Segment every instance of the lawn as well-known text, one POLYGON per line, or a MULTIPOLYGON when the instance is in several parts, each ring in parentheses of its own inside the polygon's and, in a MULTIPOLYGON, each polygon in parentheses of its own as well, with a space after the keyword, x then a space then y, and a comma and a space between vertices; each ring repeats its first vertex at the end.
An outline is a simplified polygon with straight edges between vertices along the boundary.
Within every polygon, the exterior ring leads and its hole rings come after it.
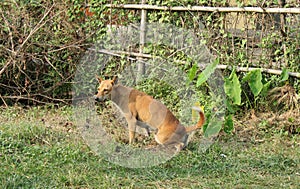
POLYGON ((0 108, 0 179, 2 188, 300 188, 300 139, 299 134, 290 134, 282 127, 278 128, 279 123, 266 123, 266 119, 258 120, 256 125, 247 126, 237 123, 236 130, 232 135, 220 134, 213 145, 203 153, 197 150, 197 140, 192 140, 188 147, 166 163, 151 167, 134 169, 118 166, 97 155, 85 144, 73 122, 72 108, 68 107, 57 108, 45 107, 22 108, 18 107, 0 108))

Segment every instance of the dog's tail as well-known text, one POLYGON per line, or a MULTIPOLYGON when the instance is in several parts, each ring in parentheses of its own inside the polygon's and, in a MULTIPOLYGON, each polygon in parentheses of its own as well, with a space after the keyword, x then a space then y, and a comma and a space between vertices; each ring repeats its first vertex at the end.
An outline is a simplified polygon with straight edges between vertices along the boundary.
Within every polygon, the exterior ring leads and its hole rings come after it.
POLYGON ((193 109, 197 111, 199 114, 200 118, 197 124, 193 126, 187 127, 186 128, 186 132, 188 133, 196 130, 202 127, 205 122, 205 116, 201 108, 197 107, 193 107, 193 109))

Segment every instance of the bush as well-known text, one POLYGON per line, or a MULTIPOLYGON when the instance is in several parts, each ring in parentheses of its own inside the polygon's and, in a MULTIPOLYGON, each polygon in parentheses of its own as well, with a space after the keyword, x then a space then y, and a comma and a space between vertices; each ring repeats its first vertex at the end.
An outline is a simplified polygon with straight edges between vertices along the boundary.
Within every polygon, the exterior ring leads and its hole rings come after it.
POLYGON ((89 12, 84 6, 84 1, 72 1, 72 3, 64 0, 53 2, 22 0, 17 3, 9 2, 0 2, 1 23, 0 28, 0 65, 1 69, 0 74, 0 94, 2 97, 2 103, 10 104, 17 102, 28 104, 55 102, 69 103, 71 98, 71 86, 77 64, 90 43, 96 35, 100 36, 103 30, 99 29, 94 34, 95 28, 103 28, 105 19, 99 19, 101 12, 94 15, 89 12))

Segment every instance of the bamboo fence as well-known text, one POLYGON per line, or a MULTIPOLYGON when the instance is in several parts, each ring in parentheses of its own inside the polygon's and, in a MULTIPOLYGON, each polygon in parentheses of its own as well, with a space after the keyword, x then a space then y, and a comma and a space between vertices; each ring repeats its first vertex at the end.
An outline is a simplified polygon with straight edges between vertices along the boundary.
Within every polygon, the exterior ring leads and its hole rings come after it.
MULTIPOLYGON (((98 50, 94 49, 89 49, 99 53, 117 57, 122 57, 125 55, 127 59, 131 60, 132 61, 138 61, 140 58, 145 59, 151 59, 158 58, 160 57, 155 57, 149 54, 139 53, 130 52, 124 51, 118 51, 102 49, 98 50)), ((237 72, 247 72, 252 71, 257 69, 261 69, 262 72, 276 75, 280 75, 282 74, 282 70, 272 69, 266 68, 246 67, 242 67, 236 66, 235 68, 237 72)), ((215 67, 218 69, 224 70, 228 69, 231 70, 233 69, 233 66, 220 64, 215 67)), ((300 79, 300 73, 294 72, 288 72, 288 75, 300 79)), ((205 67, 206 69, 207 64, 199 64, 198 66, 204 69, 205 67)), ((141 62, 145 64, 144 60, 143 62, 142 60, 141 62)), ((186 62, 182 61, 183 64, 186 64, 184 63, 186 62)))
MULTIPOLYGON (((153 58, 151 55, 142 53, 144 48, 146 27, 147 17, 146 19, 147 14, 146 10, 167 11, 187 11, 210 12, 225 12, 229 13, 248 12, 256 13, 285 14, 300 14, 300 8, 273 8, 251 7, 217 7, 195 6, 185 6, 187 7, 179 6, 170 7, 166 6, 146 5, 146 0, 142 0, 142 4, 122 4, 124 5, 108 4, 106 6, 107 8, 128 9, 134 9, 141 10, 141 15, 140 38, 140 44, 139 53, 128 52, 122 51, 114 51, 100 50, 99 53, 108 54, 114 56, 119 56, 126 55, 128 59, 132 60, 136 60, 138 63, 138 73, 142 74, 145 73, 145 67, 143 59, 149 59, 153 58)), ((280 75, 282 72, 282 70, 263 68, 248 67, 244 67, 236 66, 236 71, 241 72, 247 72, 255 69, 259 69, 263 72, 271 74, 280 75)), ((232 69, 232 66, 226 65, 218 65, 216 69, 232 69)), ((300 78, 300 73, 292 72, 288 72, 288 76, 289 75, 296 78, 300 78)), ((205 69, 206 65, 199 65, 201 67, 205 69)))
POLYGON ((144 4, 127 4, 119 5, 111 4, 107 4, 106 7, 111 8, 132 9, 150 10, 171 11, 192 11, 213 12, 245 12, 266 13, 283 13, 300 14, 300 8, 272 8, 252 7, 216 7, 196 6, 189 6, 185 7, 179 6, 170 7, 166 6, 148 5, 144 4))
MULTIPOLYGON (((142 54, 144 50, 144 46, 146 41, 146 29, 147 15, 147 11, 144 9, 142 9, 141 13, 141 17, 140 34, 140 40, 139 49, 139 53, 142 54)), ((142 57, 138 56, 138 73, 139 73, 138 77, 140 77, 145 74, 145 65, 142 60, 142 57)), ((146 0, 142 0, 142 4, 143 6, 146 2, 146 0)))

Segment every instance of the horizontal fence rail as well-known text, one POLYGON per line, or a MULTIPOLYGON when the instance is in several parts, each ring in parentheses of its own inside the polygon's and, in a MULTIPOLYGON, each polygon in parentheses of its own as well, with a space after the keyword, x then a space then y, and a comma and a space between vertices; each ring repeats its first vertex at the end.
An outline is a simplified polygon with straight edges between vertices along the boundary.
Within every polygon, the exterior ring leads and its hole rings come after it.
MULTIPOLYGON (((117 50, 95 49, 89 49, 98 53, 109 55, 117 57, 123 57, 124 55, 130 60, 135 60, 135 61, 140 57, 148 59, 160 58, 158 56, 154 56, 150 54, 141 53, 137 53, 124 51, 117 50)), ((249 72, 257 69, 261 69, 261 71, 267 73, 276 75, 280 75, 282 74, 282 70, 272 69, 267 68, 247 67, 243 67, 235 66, 234 68, 235 68, 237 72, 249 72)), ((216 68, 219 69, 223 70, 227 69, 232 70, 234 66, 226 65, 217 65, 216 68)), ((294 72, 288 72, 288 75, 296 78, 300 78, 300 73, 294 72)), ((207 65, 205 64, 201 64, 197 65, 199 66, 203 69, 205 69, 207 65)), ((182 61, 180 62, 184 63, 186 62, 182 61)))
POLYGON ((193 11, 214 12, 246 12, 267 13, 285 13, 300 14, 300 8, 272 8, 252 7, 216 7, 196 6, 189 6, 185 7, 179 6, 170 7, 166 6, 148 5, 138 4, 125 4, 121 5, 107 4, 106 7, 110 8, 114 8, 135 9, 151 10, 172 11, 193 11))

